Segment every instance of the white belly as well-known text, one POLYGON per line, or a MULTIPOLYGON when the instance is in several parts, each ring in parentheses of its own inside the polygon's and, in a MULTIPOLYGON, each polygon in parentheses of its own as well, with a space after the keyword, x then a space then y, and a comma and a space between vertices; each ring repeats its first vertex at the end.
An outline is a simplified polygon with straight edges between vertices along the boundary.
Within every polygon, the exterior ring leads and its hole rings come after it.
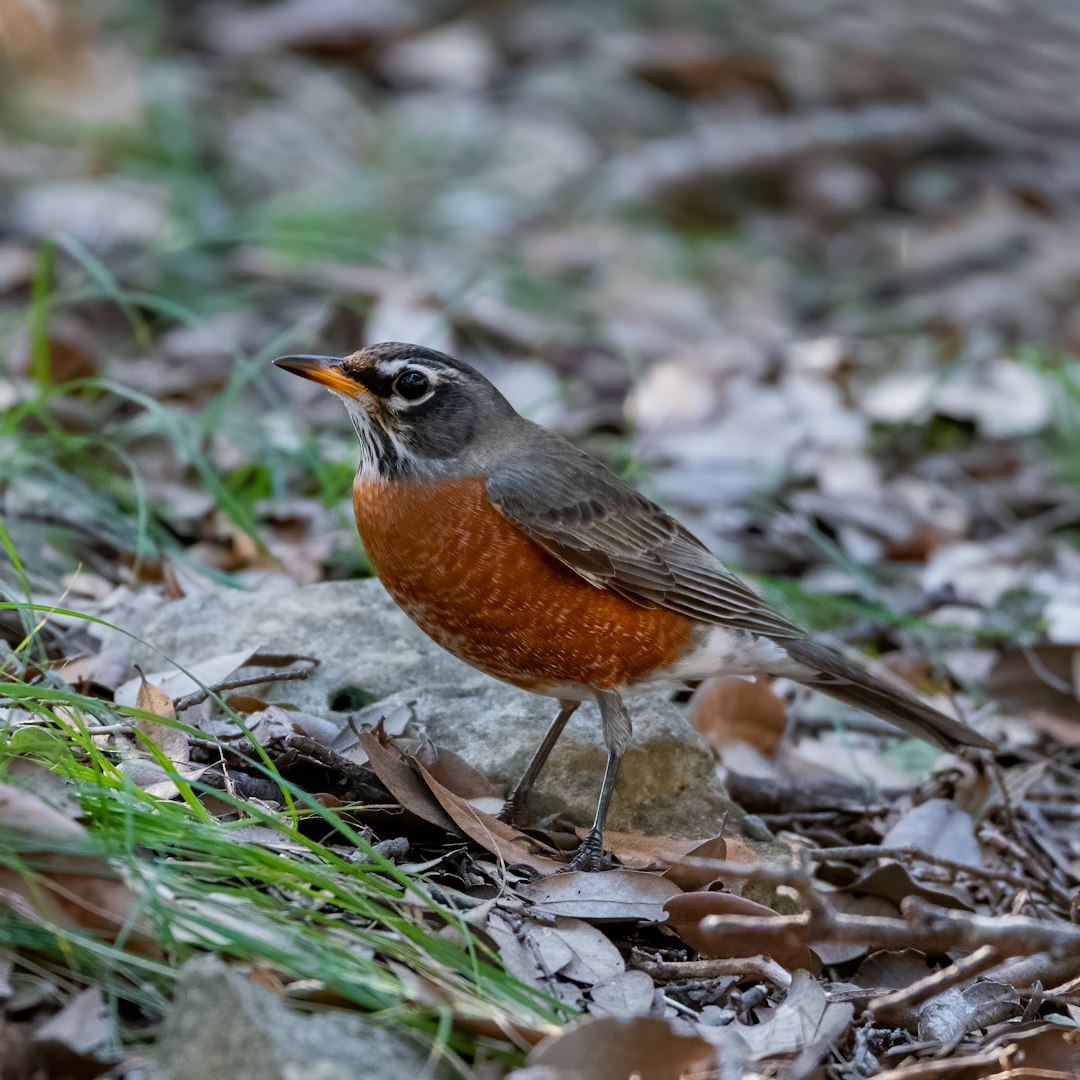
POLYGON ((766 674, 797 679, 813 674, 808 667, 792 659, 783 647, 770 639, 747 632, 716 626, 702 627, 693 645, 674 664, 642 680, 642 684, 696 680, 714 676, 748 676, 766 674))

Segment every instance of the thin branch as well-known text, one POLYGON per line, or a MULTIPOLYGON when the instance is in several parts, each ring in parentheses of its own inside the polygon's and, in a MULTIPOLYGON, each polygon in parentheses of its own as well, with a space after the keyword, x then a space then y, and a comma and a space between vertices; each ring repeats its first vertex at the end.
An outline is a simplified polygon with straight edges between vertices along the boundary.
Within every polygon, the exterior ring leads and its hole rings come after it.
POLYGON ((943 909, 912 896, 902 901, 903 918, 851 915, 834 911, 824 904, 794 916, 755 917, 731 915, 707 915, 700 924, 703 932, 740 936, 745 949, 770 954, 780 945, 809 945, 818 940, 863 944, 872 948, 897 949, 915 948, 927 953, 943 953, 953 949, 977 950, 984 945, 992 945, 1004 956, 1030 956, 1038 951, 1060 956, 1080 956, 1080 926, 1013 916, 989 916, 943 909))
POLYGON ((289 671, 275 672, 225 681, 207 689, 203 689, 176 700, 174 707, 177 713, 202 703, 211 694, 260 684, 303 680, 309 678, 310 670, 289 671))
POLYGON ((913 860, 950 871, 955 875, 961 874, 1026 889, 1031 887, 1031 881, 998 869, 991 869, 958 862, 909 847, 885 848, 873 845, 859 845, 846 847, 807 850, 806 855, 812 862, 843 861, 868 861, 878 858, 900 861, 913 860))
POLYGON ((906 1021, 912 1010, 937 995, 986 971, 997 964, 1001 958, 999 951, 994 945, 987 944, 982 946, 968 956, 949 965, 901 989, 870 1001, 867 1008, 877 1021, 889 1025, 906 1026, 906 1021))
POLYGON ((791 984, 791 973, 767 956, 756 956, 676 962, 669 962, 652 959, 644 950, 633 948, 631 958, 634 966, 650 975, 656 982, 665 983, 681 979, 708 979, 733 976, 744 980, 748 976, 766 981, 784 990, 791 984))

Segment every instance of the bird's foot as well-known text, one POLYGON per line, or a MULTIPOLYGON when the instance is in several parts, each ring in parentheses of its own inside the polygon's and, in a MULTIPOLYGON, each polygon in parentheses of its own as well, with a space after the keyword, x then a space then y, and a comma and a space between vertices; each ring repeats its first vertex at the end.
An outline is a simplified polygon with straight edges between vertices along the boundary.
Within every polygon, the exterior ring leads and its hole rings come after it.
POLYGON ((593 828, 587 835, 568 864, 558 872, 567 873, 575 871, 596 872, 611 866, 613 857, 603 849, 601 832, 593 828))
POLYGON ((526 799, 519 797, 515 797, 513 791, 507 798, 499 812, 496 816, 498 820, 507 824, 519 827, 526 823, 526 799))

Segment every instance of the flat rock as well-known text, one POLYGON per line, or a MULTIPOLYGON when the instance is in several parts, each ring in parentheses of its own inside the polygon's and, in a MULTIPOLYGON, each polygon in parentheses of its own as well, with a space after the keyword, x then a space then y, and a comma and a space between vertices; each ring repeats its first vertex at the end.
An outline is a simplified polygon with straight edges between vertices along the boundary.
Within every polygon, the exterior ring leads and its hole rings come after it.
MULTIPOLYGON (((140 645, 131 658, 149 672, 163 668, 162 654, 183 665, 248 648, 316 657, 321 662, 307 681, 256 686, 246 692, 345 723, 360 708, 374 702, 385 703, 388 714, 408 704, 416 728, 500 782, 508 783, 521 772, 557 710, 555 702, 498 682, 456 659, 437 646, 399 610, 376 580, 321 583, 284 592, 211 591, 165 605, 143 628, 140 636, 159 653, 140 645)), ((718 779, 711 751, 690 727, 686 707, 673 702, 665 691, 630 696, 635 742, 624 759, 608 822, 613 829, 680 836, 712 836, 725 819, 729 829, 742 821, 742 811, 731 802, 718 779)), ((571 721, 537 783, 531 805, 537 815, 560 810, 583 825, 590 824, 605 759, 596 705, 586 702, 571 721)))
POLYGON ((303 1013, 290 1008, 280 996, 247 978, 242 971, 209 954, 189 961, 183 969, 175 999, 163 1024, 151 1073, 155 1080, 202 1080, 209 1076, 245 1080, 353 1080, 362 1073, 366 1080, 412 1080, 423 1075, 438 1080, 451 1076, 449 1068, 429 1064, 427 1051, 419 1039, 401 1030, 377 1026, 361 1014, 340 1011, 303 1013))

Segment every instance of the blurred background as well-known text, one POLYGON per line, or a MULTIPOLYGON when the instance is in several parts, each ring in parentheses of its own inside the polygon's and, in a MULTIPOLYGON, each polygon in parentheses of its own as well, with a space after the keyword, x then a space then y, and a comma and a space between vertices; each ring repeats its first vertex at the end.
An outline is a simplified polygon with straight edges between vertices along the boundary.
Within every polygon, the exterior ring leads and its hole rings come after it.
POLYGON ((945 672, 962 685, 1027 696, 1051 718, 1075 706, 1080 636, 1080 384, 1073 359, 1080 345, 1080 7, 1072 0, 910 0, 902 5, 830 0, 583 0, 577 3, 446 0, 295 0, 196 2, 0 0, 0 500, 8 593, 85 606, 147 590, 161 597, 220 587, 277 588, 368 573, 347 503, 357 452, 343 409, 328 394, 268 366, 286 351, 343 354, 381 339, 425 343, 476 363, 522 411, 586 447, 681 516, 720 554, 777 594, 805 623, 834 630, 925 684, 945 672))

